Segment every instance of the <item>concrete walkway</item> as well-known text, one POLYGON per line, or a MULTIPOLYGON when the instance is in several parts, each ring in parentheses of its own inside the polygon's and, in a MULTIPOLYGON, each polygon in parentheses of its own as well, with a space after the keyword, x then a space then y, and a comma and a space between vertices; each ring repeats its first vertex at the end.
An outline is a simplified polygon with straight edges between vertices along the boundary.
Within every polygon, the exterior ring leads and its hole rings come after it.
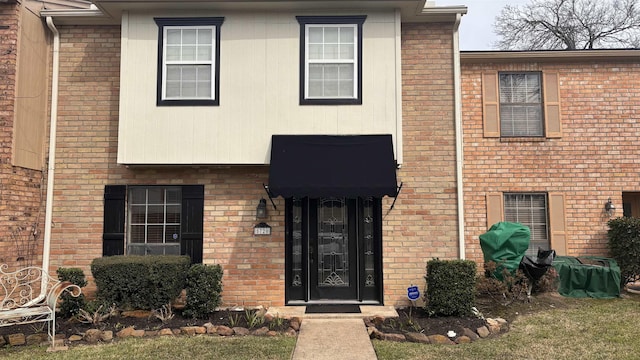
POLYGON ((352 318, 341 319, 333 318, 326 319, 318 318, 305 318, 302 322, 292 360, 334 360, 338 359, 353 360, 373 360, 378 359, 376 355, 368 335, 366 328, 362 319, 352 318))
POLYGON ((302 319, 301 325, 292 359, 297 360, 337 360, 373 360, 377 358, 363 321, 363 317, 370 317, 378 315, 388 318, 399 316, 392 306, 360 306, 361 313, 357 314, 305 314, 305 306, 287 306, 285 307, 272 307, 268 309, 268 313, 286 318, 297 317, 302 319))

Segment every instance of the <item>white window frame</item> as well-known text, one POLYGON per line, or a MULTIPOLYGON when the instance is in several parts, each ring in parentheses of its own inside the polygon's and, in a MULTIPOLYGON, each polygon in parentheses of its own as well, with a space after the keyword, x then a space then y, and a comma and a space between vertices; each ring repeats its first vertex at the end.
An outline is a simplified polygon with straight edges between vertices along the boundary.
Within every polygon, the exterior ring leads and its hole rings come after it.
POLYGON ((304 87, 305 95, 304 93, 305 99, 356 99, 358 92, 358 65, 359 61, 358 54, 358 41, 359 37, 357 24, 305 24, 305 82, 304 87), (309 96, 309 72, 312 64, 321 64, 325 65, 334 64, 353 64, 353 86, 351 96, 309 96), (310 59, 309 55, 310 53, 309 49, 310 45, 309 34, 311 28, 319 28, 323 29, 328 28, 344 28, 349 27, 353 29, 353 60, 349 59, 310 59))
MULTIPOLYGON (((215 100, 216 64, 216 38, 217 26, 163 26, 163 35, 162 78, 162 100, 215 100), (189 66, 206 65, 210 66, 210 97, 198 97, 200 96, 191 97, 183 96, 169 97, 166 90, 167 86, 167 69, 169 65, 184 65, 189 66), (169 30, 211 30, 212 34, 209 45, 211 46, 211 59, 207 60, 199 60, 187 61, 181 60, 171 61, 167 61, 167 37, 169 30)), ((183 47, 185 43, 181 43, 181 47, 183 47)), ((196 35, 196 41, 199 39, 196 35)), ((198 43, 196 43, 197 48, 198 43)))
MULTIPOLYGON (((182 224, 182 190, 180 186, 132 186, 127 189, 127 198, 128 196, 127 206, 126 243, 126 254, 137 253, 131 250, 134 248, 145 248, 145 254, 152 252, 151 248, 162 249, 162 253, 166 254, 167 248, 177 248, 177 251, 170 251, 171 254, 180 254, 181 248, 180 235, 182 224), (148 223, 149 205, 154 206, 163 205, 163 223, 148 223), (163 226, 162 242, 157 242, 149 243, 148 234, 148 226, 158 226, 163 226), (163 197, 164 199, 162 204, 149 204, 149 190, 153 188, 158 188, 162 189, 164 193, 163 197), (145 210, 145 219, 144 223, 133 223, 132 219, 133 213, 132 208, 135 206, 144 206, 145 210), (180 210, 179 218, 179 223, 171 223, 167 222, 167 206, 177 206, 180 210), (145 230, 144 238, 144 242, 132 242, 132 226, 144 226, 145 230), (145 189, 145 199, 144 203, 134 203, 131 194, 134 190, 145 189), (167 202, 166 192, 169 190, 175 190, 180 189, 180 198, 174 203, 167 202), (167 240, 167 226, 177 226, 180 230, 173 242, 167 240)), ((156 249, 153 253, 157 253, 156 249)))

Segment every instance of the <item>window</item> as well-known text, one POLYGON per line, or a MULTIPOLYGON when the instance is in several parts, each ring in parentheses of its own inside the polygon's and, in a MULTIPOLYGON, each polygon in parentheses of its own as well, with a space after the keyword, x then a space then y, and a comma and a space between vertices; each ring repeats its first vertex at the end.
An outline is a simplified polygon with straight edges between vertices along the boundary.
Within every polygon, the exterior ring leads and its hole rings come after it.
POLYGON ((499 80, 500 112, 500 119, 501 135, 506 137, 511 136, 523 137, 534 136, 544 136, 544 130, 542 112, 542 103, 541 82, 540 73, 499 73, 499 80))
POLYGON ((219 70, 220 48, 220 27, 225 19, 220 17, 212 18, 155 18, 159 31, 158 58, 157 105, 162 106, 172 105, 176 106, 219 105, 219 70))
POLYGON ((547 138, 562 138, 561 109, 560 94, 559 90, 560 82, 559 74, 551 71, 533 72, 506 72, 488 71, 482 73, 482 89, 483 129, 484 137, 491 138, 501 138, 507 141, 517 141, 527 137, 535 141, 547 138))
POLYGON ((546 194, 534 193, 504 193, 504 220, 510 222, 515 222, 529 227, 531 234, 529 248, 526 253, 528 255, 537 255, 538 247, 547 250, 550 248, 547 198, 546 194))
POLYGON ((298 16, 298 21, 301 27, 300 50, 300 105, 329 105, 362 104, 362 26, 367 16, 330 16, 326 17, 298 16))
POLYGON ((104 196, 103 249, 103 256, 130 254, 146 255, 151 254, 177 254, 190 256, 192 263, 202 263, 203 236, 204 185, 164 186, 142 186, 106 185, 104 196))
POLYGON ((159 254, 168 255, 180 255, 181 201, 181 187, 130 187, 128 197, 128 220, 127 253, 134 255, 159 254))

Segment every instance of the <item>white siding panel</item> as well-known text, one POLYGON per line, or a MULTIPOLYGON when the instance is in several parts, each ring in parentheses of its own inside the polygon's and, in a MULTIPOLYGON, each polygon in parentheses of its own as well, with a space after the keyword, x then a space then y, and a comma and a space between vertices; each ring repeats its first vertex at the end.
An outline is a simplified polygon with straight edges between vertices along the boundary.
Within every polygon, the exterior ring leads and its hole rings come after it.
POLYGON ((121 87, 118 162, 126 164, 268 164, 270 155, 271 134, 374 134, 389 133, 397 138, 396 88, 397 80, 397 39, 395 35, 395 14, 391 11, 387 13, 369 13, 363 27, 363 105, 321 106, 299 106, 299 24, 294 16, 311 14, 287 13, 137 14, 133 13, 123 16, 122 71, 121 87), (158 30, 153 18, 170 16, 224 16, 225 20, 221 28, 220 91, 220 106, 180 107, 156 107, 157 38, 158 30))

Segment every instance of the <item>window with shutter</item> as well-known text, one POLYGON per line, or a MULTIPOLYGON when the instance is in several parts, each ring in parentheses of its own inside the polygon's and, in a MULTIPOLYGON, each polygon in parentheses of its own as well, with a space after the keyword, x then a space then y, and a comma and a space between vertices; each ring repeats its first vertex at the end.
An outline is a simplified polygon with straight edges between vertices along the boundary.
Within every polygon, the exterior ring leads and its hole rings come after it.
POLYGON ((531 234, 529 248, 526 253, 528 255, 537 255, 538 248, 545 250, 550 249, 550 245, 548 213, 547 195, 543 193, 504 193, 504 217, 505 221, 519 223, 529 227, 531 234))
POLYGON ((130 254, 135 255, 162 254, 169 255, 190 255, 192 263, 201 263, 203 247, 203 226, 204 186, 200 185, 170 186, 132 186, 117 185, 105 187, 103 246, 103 256, 130 254))
POLYGON ((558 72, 502 72, 490 71, 482 73, 482 89, 483 129, 484 137, 491 138, 527 137, 536 138, 544 137, 549 138, 561 138, 562 132, 560 107, 559 78, 558 72))

